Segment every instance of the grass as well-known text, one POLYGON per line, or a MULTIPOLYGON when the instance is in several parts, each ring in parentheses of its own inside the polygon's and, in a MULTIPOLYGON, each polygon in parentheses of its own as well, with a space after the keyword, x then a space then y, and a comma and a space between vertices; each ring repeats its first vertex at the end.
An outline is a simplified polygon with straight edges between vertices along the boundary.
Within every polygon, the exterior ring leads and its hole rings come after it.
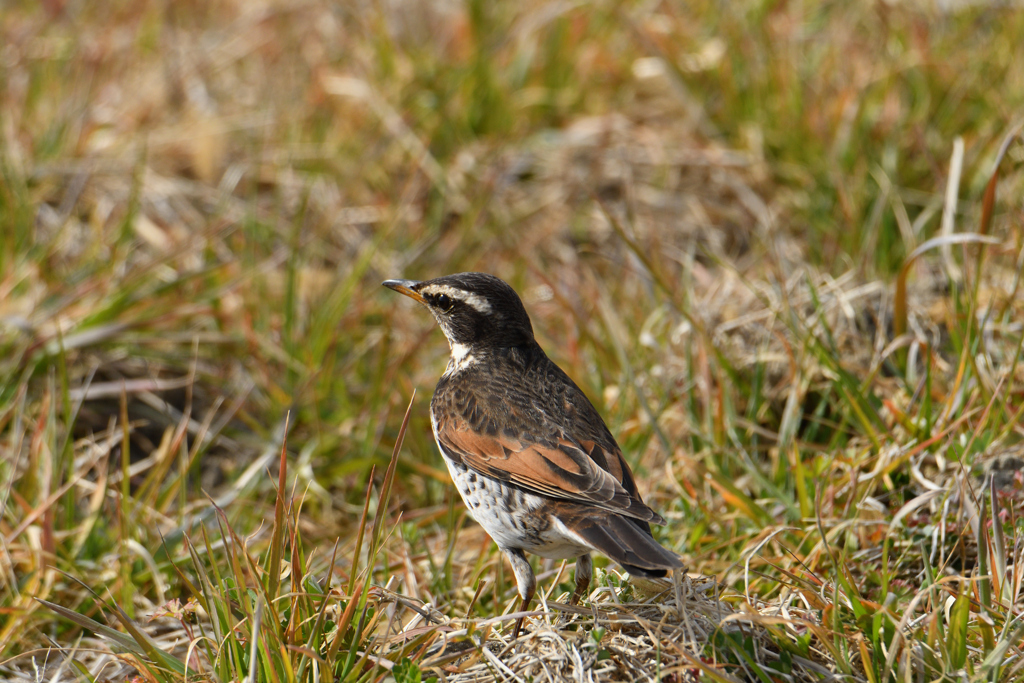
POLYGON ((486 680, 497 677, 555 681, 588 671, 598 679, 818 680, 834 673, 856 680, 1015 680, 1021 673, 1022 398, 1022 188, 1023 15, 998 6, 813 4, 421 3, 390 5, 134 3, 112 8, 71 2, 13 3, 0 17, 0 611, 0 667, 11 680, 486 680), (580 612, 559 605, 573 587, 570 567, 538 561, 545 604, 520 642, 508 643, 516 595, 511 572, 453 494, 430 433, 426 402, 448 351, 426 315, 378 286, 387 277, 419 278, 470 269, 497 273, 522 293, 542 345, 584 388, 616 434, 650 502, 670 523, 654 532, 691 566, 679 592, 631 580, 599 560, 594 591, 580 612))

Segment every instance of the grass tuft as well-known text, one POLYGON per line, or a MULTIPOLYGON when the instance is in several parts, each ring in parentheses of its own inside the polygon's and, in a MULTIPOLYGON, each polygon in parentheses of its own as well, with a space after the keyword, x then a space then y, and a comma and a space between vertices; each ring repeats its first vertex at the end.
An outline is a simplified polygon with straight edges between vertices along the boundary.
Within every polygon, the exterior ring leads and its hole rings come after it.
POLYGON ((200 8, 145 1, 103 12, 84 2, 13 3, 0 18, 0 678, 10 679, 351 681, 608 680, 1016 680, 1022 672, 1020 524, 1024 494, 1024 344, 1021 108, 1024 103, 1024 14, 999 5, 642 3, 435 3, 411 0, 360 9, 288 2, 264 7, 231 0, 200 8), (593 591, 578 611, 562 604, 574 587, 563 563, 536 559, 542 601, 521 641, 509 643, 517 597, 512 573, 454 495, 432 438, 424 393, 441 373, 447 350, 430 321, 379 288, 386 277, 422 278, 465 270, 492 271, 521 292, 542 346, 588 393, 618 438, 649 503, 670 521, 654 532, 691 567, 678 596, 598 560, 593 591))

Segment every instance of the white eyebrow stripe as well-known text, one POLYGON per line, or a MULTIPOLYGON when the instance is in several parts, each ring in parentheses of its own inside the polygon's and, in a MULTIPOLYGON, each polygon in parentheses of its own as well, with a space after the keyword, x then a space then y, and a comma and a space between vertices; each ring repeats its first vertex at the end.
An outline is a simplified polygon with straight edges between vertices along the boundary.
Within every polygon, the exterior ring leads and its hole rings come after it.
POLYGON ((456 288, 449 285, 439 284, 433 284, 419 290, 421 294, 436 296, 441 294, 445 294, 454 299, 458 300, 472 307, 481 314, 489 314, 492 310, 490 303, 484 298, 474 293, 456 288))

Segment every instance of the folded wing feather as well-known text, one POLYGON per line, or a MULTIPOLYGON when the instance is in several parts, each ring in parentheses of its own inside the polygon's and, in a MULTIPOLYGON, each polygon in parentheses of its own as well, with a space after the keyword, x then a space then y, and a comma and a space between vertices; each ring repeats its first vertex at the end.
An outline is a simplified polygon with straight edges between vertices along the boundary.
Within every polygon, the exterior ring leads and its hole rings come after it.
POLYGON ((610 452, 594 442, 579 444, 563 434, 551 439, 540 439, 530 442, 501 435, 490 435, 471 430, 466 422, 459 419, 448 419, 436 425, 438 443, 448 454, 483 475, 510 482, 534 492, 560 499, 585 504, 657 524, 663 524, 664 520, 641 501, 624 488, 620 480, 625 466, 620 451, 610 452), (592 454, 601 449, 599 456, 608 469, 599 466, 592 454), (619 473, 618 479, 609 469, 619 473))

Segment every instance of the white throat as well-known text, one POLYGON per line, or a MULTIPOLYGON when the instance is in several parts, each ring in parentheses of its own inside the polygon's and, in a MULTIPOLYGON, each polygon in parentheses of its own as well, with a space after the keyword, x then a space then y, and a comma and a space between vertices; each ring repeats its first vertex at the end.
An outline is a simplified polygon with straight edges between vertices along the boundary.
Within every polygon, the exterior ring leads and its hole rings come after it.
POLYGON ((475 357, 471 354, 469 345, 465 344, 452 342, 450 345, 451 349, 451 358, 444 374, 449 375, 464 369, 470 365, 475 361, 475 357))

